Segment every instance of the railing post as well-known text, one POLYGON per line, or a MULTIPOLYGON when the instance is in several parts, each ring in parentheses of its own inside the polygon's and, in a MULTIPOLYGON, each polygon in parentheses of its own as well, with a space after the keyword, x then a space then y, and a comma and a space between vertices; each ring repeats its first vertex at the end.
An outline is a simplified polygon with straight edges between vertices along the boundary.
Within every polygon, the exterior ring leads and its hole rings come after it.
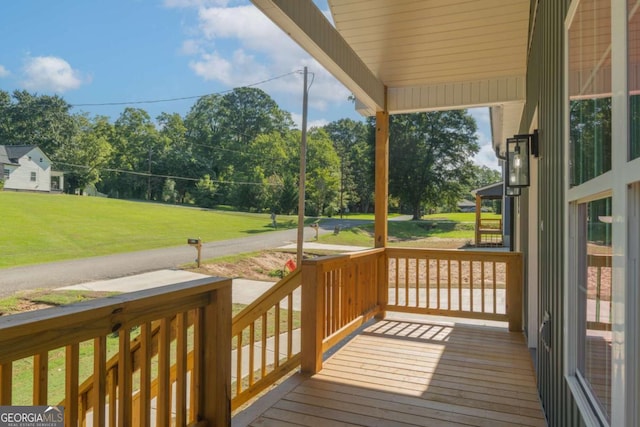
POLYGON ((321 268, 317 263, 307 262, 303 261, 302 268, 302 288, 301 299, 302 309, 301 320, 302 324, 301 329, 301 371, 306 374, 312 375, 318 372, 322 369, 322 349, 324 316, 324 286, 321 268))
POLYGON ((507 264, 508 274, 506 288, 506 309, 509 325, 509 331, 522 332, 522 327, 523 305, 522 301, 523 293, 523 278, 522 257, 522 253, 516 253, 507 264))
POLYGON ((211 299, 209 305, 204 308, 203 353, 202 386, 199 397, 202 404, 198 405, 202 412, 201 416, 212 426, 228 426, 231 422, 231 312, 232 305, 231 292, 231 281, 229 280, 227 285, 219 288, 211 293, 211 299))
POLYGON ((389 282, 388 277, 388 259, 386 249, 377 256, 377 281, 376 285, 377 289, 377 303, 379 307, 379 310, 375 317, 380 320, 384 319, 386 316, 386 308, 388 304, 388 293, 389 295, 388 286, 389 282))

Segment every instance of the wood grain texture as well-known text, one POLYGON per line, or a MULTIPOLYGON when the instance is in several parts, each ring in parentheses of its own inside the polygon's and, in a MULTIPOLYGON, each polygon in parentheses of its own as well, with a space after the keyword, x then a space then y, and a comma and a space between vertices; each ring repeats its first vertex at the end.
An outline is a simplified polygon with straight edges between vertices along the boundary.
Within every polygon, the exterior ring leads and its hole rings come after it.
POLYGON ((287 425, 326 426, 373 425, 406 426, 546 426, 538 397, 531 360, 522 335, 500 328, 428 321, 426 317, 411 321, 383 320, 372 324, 324 362, 323 369, 311 377, 303 377, 296 386, 267 407, 255 403, 260 412, 253 415, 251 426, 287 425))

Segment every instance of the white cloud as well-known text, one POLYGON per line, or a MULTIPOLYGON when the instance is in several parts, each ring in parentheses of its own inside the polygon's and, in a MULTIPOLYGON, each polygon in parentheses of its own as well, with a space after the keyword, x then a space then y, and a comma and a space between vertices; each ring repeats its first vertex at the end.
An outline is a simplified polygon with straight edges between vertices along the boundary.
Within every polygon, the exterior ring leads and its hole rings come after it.
POLYGON ((4 66, 0 65, 0 78, 6 77, 10 75, 9 69, 8 71, 4 66))
POLYGON ((473 162, 481 166, 486 166, 492 169, 500 170, 499 162, 496 156, 491 143, 491 139, 483 133, 477 132, 476 135, 478 138, 480 148, 479 152, 475 156, 473 162))
MULTIPOLYGON (((229 87, 236 87, 255 83, 308 67, 310 72, 309 81, 313 81, 309 94, 309 107, 326 112, 333 104, 344 104, 350 93, 316 61, 305 52, 253 5, 243 5, 232 7, 198 7, 198 24, 196 33, 200 37, 192 37, 184 42, 181 51, 194 57, 189 64, 192 70, 206 81, 217 81, 229 87)), ((300 98, 302 91, 302 75, 297 73, 259 85, 272 96, 282 99, 284 95, 291 100, 300 98)), ((165 0, 175 2, 196 2, 196 0, 165 0)))
POLYGON ((180 53, 184 54, 189 56, 198 54, 203 52, 200 42, 197 40, 192 39, 184 40, 180 49, 180 53))
POLYGON ((73 69, 69 63, 61 58, 50 56, 40 56, 26 58, 24 69, 25 78, 22 83, 26 89, 60 92, 76 89, 84 83, 83 79, 79 71, 73 69))
MULTIPOLYGON (((314 127, 318 128, 319 127, 323 127, 330 123, 329 120, 323 119, 317 119, 308 121, 307 124, 307 129, 310 129, 314 127)), ((293 120, 297 128, 301 130, 302 124, 302 115, 297 113, 290 113, 293 120)))
POLYGON ((164 6, 170 8, 190 8, 195 7, 218 6, 226 6, 229 4, 229 0, 164 0, 164 6))
POLYGON ((476 134, 480 147, 479 151, 473 159, 476 164, 498 170, 500 169, 499 163, 492 146, 490 113, 489 108, 483 107, 481 108, 476 108, 468 109, 469 114, 475 119, 478 127, 476 134))

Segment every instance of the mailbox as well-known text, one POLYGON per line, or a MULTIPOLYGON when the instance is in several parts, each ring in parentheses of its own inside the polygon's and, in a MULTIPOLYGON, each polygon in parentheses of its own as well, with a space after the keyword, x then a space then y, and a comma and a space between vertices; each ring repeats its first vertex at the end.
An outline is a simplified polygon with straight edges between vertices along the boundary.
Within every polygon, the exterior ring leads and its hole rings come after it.
POLYGON ((201 243, 201 239, 193 238, 189 238, 187 241, 188 244, 191 245, 200 245, 201 243))

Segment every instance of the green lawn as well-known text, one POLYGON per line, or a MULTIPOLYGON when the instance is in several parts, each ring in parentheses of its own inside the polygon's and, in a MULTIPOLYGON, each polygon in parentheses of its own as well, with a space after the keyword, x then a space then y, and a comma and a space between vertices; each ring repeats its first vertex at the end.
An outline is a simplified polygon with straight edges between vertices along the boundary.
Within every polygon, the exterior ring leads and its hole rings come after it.
MULTIPOLYGON (((199 237, 206 241, 225 240, 273 230, 269 214, 257 214, 206 210, 176 206, 102 198, 26 193, 0 192, 2 238, 0 242, 0 268, 163 247, 183 245, 188 237, 199 237)), ((297 222, 295 217, 278 216, 278 228, 295 227, 297 222)))
MULTIPOLYGON (((455 239, 465 239, 470 241, 474 240, 475 213, 442 213, 426 216, 417 221, 388 221, 388 233, 392 246, 403 246, 408 243, 432 237, 455 239)), ((373 246, 373 223, 344 230, 338 234, 326 235, 320 237, 319 241, 323 243, 362 246, 369 247, 373 246)), ((482 213, 482 218, 501 218, 501 216, 493 213, 482 213)))

